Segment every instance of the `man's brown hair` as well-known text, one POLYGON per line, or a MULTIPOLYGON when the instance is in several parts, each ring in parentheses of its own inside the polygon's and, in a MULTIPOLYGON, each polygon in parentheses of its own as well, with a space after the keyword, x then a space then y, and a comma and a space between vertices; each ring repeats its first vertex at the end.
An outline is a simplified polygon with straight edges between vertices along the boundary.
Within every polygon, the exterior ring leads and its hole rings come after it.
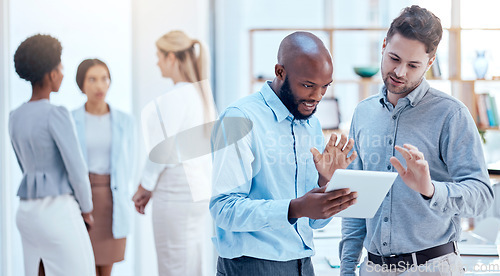
POLYGON ((441 24, 440 19, 431 12, 424 8, 422 8, 416 5, 411 5, 413 6, 405 8, 399 16, 393 20, 387 33, 386 40, 388 44, 392 36, 398 33, 404 37, 422 42, 426 46, 426 51, 431 57, 435 55, 438 46, 441 40, 443 31, 441 24))

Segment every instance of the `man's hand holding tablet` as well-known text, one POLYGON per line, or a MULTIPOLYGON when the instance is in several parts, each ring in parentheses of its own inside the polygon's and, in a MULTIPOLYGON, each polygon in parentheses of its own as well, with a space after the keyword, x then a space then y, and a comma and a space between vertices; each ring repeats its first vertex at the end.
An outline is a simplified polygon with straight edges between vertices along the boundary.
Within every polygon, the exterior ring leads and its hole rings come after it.
POLYGON ((318 185, 322 188, 316 188, 310 191, 301 197, 291 200, 289 207, 288 219, 291 219, 303 217, 307 217, 313 219, 327 219, 356 203, 357 193, 353 192, 349 189, 339 189, 331 192, 325 193, 327 183, 337 169, 345 169, 351 162, 355 160, 358 155, 354 151, 349 157, 348 155, 354 144, 353 138, 348 141, 346 136, 342 134, 339 142, 337 143, 337 136, 332 134, 329 141, 325 147, 325 149, 322 154, 315 148, 310 149, 313 155, 315 165, 319 174, 318 185))

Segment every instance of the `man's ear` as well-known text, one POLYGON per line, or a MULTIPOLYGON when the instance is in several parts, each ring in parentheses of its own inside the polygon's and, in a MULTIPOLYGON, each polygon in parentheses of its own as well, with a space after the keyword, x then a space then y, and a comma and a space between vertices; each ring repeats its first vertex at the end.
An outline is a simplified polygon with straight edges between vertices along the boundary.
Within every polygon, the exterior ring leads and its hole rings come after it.
POLYGON ((427 70, 432 66, 436 59, 436 54, 434 54, 432 58, 430 58, 428 63, 427 66, 427 70))
POLYGON ((286 72, 282 64, 276 64, 275 67, 275 73, 276 77, 282 81, 284 81, 286 76, 286 72))
POLYGON ((384 38, 381 52, 383 54, 387 45, 387 38, 388 37, 384 38))

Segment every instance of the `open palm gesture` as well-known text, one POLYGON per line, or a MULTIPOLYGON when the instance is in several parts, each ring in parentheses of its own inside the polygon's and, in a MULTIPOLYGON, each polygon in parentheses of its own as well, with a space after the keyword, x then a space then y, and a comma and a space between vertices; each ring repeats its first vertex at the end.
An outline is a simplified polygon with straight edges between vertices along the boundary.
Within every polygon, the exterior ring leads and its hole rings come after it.
POLYGON ((352 149, 354 145, 354 141, 351 137, 348 142, 346 135, 342 134, 339 142, 336 144, 337 138, 337 134, 332 134, 322 154, 315 148, 311 148, 315 165, 319 173, 319 185, 322 186, 326 185, 331 178, 333 174, 336 169, 344 169, 357 158, 357 154, 355 151, 349 156, 348 155, 352 149))
POLYGON ((407 164, 407 168, 405 169, 396 157, 391 157, 390 161, 406 185, 412 189, 428 197, 432 197, 434 193, 434 187, 431 181, 428 162, 424 158, 423 153, 419 151, 417 147, 409 144, 404 144, 403 147, 395 146, 396 150, 401 153, 407 164))

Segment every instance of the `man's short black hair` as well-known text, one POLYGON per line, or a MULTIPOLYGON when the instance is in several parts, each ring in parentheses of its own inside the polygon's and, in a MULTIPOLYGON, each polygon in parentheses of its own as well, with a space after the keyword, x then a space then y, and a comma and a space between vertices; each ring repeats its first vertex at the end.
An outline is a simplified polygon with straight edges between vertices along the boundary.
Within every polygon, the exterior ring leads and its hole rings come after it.
POLYGON ((391 24, 386 37, 387 43, 389 43, 392 36, 398 33, 404 37, 422 42, 426 48, 426 53, 433 57, 436 52, 439 44, 441 40, 443 31, 441 24, 440 19, 431 12, 424 8, 422 8, 414 4, 413 6, 405 8, 402 12, 391 24))
POLYGON ((21 43, 14 54, 14 61, 16 72, 21 78, 31 82, 32 85, 40 84, 46 74, 55 69, 61 62, 62 47, 59 41, 55 38, 49 35, 44 35, 38 34, 28 38, 21 43))

